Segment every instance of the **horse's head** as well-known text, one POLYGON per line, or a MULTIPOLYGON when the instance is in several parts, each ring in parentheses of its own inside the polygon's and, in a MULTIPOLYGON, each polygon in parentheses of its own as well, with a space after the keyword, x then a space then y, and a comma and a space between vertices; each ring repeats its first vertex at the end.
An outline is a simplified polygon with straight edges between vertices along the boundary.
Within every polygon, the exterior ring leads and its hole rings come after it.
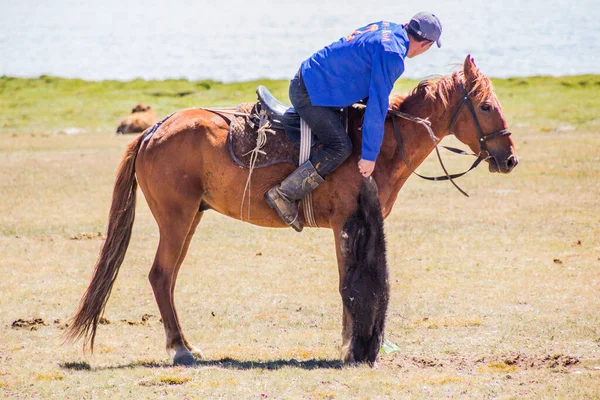
POLYGON ((462 142, 469 146, 474 153, 478 154, 489 162, 489 172, 509 173, 518 163, 514 143, 507 128, 507 123, 502 111, 500 103, 493 90, 490 80, 477 69, 472 58, 468 55, 465 60, 463 72, 464 82, 460 82, 461 87, 456 93, 462 97, 454 111, 449 130, 462 142))
POLYGON ((151 108, 151 106, 141 104, 137 104, 132 110, 132 113, 144 112, 150 110, 151 108))

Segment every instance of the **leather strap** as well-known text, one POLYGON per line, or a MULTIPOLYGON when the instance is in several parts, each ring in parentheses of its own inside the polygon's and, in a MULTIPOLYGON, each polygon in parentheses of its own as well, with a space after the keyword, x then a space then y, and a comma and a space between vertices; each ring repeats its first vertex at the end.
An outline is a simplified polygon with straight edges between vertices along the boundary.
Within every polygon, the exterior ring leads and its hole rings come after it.
MULTIPOLYGON (((301 118, 301 138, 299 160, 299 165, 300 165, 309 160, 311 151, 312 141, 312 131, 309 125, 301 118)), ((312 196, 312 192, 310 192, 301 200, 306 224, 311 227, 318 227, 314 215, 312 196)))

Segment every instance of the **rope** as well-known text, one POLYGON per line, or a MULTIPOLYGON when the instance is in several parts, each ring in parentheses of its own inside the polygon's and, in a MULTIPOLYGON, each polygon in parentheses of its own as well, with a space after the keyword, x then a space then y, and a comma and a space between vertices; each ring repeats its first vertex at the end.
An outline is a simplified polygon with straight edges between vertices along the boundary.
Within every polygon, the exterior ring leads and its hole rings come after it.
POLYGON ((424 119, 407 114, 402 112, 396 111, 392 111, 390 110, 392 113, 398 116, 411 121, 424 125, 436 147, 437 149, 437 144, 440 140, 435 135, 431 127, 431 123, 428 118, 424 119))
MULTIPOLYGON (((268 115, 265 110, 261 110, 259 114, 259 128, 257 131, 256 145, 254 149, 244 154, 244 156, 251 154, 250 159, 248 176, 244 190, 240 208, 240 220, 244 221, 243 218, 243 207, 246 196, 248 193, 248 223, 250 220, 251 190, 251 179, 259 154, 267 154, 261 149, 266 145, 267 139, 266 132, 273 134, 277 133, 271 128, 271 124, 268 118, 268 115)), ((237 113, 244 115, 250 115, 248 114, 237 113)))

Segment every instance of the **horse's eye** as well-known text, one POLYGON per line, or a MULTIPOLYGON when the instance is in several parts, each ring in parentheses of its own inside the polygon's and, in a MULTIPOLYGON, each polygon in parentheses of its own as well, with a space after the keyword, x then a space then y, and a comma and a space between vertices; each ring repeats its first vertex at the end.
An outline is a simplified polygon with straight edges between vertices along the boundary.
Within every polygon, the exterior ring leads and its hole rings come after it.
POLYGON ((487 112, 491 110, 491 107, 489 103, 483 103, 480 107, 481 110, 487 112))

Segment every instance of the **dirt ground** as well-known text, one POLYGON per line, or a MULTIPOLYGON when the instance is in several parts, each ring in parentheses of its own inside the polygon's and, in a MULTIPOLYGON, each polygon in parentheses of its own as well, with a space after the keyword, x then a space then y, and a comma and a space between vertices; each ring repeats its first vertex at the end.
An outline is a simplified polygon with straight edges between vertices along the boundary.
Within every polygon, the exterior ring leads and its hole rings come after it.
MULTIPOLYGON (((147 276, 156 250, 158 231, 140 192, 133 237, 97 336, 95 354, 82 353, 81 343, 62 345, 60 334, 87 286, 105 233, 115 170, 125 145, 134 137, 118 137, 108 134, 15 134, 0 137, 0 396, 20 398, 477 398, 600 398, 600 153, 599 133, 575 130, 532 133, 514 129, 520 164, 511 175, 491 174, 482 166, 458 182, 471 196, 466 199, 448 183, 428 182, 412 177, 400 193, 397 204, 385 224, 391 292, 386 333, 388 351, 381 354, 378 368, 343 366, 339 360, 341 309, 331 231, 307 229, 303 232, 258 228, 208 211, 200 224, 177 284, 175 302, 188 339, 204 351, 205 359, 192 368, 173 367, 164 347, 164 333, 147 276)), ((444 154, 447 167, 457 172, 471 161, 444 154)), ((440 173, 435 158, 429 158, 419 171, 428 174, 440 173)))

